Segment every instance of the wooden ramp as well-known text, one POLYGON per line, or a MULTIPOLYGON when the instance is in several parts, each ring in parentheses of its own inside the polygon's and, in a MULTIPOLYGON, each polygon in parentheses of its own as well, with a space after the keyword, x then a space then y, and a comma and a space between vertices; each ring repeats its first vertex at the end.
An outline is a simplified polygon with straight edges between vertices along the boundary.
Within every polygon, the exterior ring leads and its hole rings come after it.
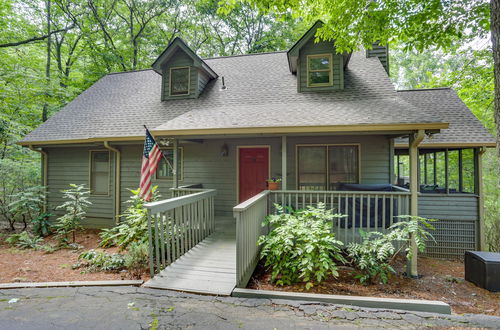
POLYGON ((236 244, 234 219, 226 218, 216 220, 216 231, 162 271, 152 279, 144 284, 145 287, 164 289, 196 293, 229 296, 232 292, 236 285, 236 244))

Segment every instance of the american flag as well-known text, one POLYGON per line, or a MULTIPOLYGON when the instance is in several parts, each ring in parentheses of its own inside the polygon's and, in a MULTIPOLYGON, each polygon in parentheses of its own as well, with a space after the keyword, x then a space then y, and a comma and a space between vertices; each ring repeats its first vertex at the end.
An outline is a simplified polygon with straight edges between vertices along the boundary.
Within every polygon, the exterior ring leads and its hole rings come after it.
POLYGON ((152 193, 151 184, 151 178, 154 174, 157 168, 159 162, 162 156, 162 152, 154 139, 147 128, 146 131, 146 136, 145 140, 143 156, 141 172, 140 187, 140 196, 146 201, 150 201, 152 193))

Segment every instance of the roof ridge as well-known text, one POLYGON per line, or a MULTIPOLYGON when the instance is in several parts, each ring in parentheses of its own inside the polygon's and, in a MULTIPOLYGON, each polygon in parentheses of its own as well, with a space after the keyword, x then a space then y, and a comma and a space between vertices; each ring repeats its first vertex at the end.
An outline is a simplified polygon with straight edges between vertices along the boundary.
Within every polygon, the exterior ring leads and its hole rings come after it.
POLYGON ((220 56, 208 57, 204 57, 201 59, 206 60, 221 59, 225 58, 238 57, 254 56, 261 55, 265 55, 282 53, 286 53, 288 51, 284 50, 282 51, 265 52, 257 53, 242 54, 234 55, 220 56))
POLYGON ((412 89, 408 89, 396 90, 396 92, 407 92, 424 91, 441 90, 452 90, 452 88, 450 87, 437 87, 433 88, 423 88, 419 89, 419 88, 412 89))
POLYGON ((154 69, 152 68, 148 68, 144 69, 140 69, 124 71, 116 72, 112 72, 105 74, 108 75, 114 75, 128 73, 139 72, 146 71, 150 71, 154 69))

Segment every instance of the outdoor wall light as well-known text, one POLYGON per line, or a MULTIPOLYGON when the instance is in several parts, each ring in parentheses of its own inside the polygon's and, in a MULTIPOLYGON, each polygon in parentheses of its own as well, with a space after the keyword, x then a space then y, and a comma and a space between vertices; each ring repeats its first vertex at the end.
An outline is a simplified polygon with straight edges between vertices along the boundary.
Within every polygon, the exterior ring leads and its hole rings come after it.
POLYGON ((227 157, 229 152, 228 147, 228 146, 225 142, 221 147, 221 156, 223 157, 227 157))

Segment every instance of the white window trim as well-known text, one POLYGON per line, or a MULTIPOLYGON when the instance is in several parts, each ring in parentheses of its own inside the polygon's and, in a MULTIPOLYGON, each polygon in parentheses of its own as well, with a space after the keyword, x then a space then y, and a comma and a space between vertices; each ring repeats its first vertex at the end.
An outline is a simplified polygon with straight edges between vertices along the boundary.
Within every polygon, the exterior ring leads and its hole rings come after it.
POLYGON ((327 53, 325 54, 321 54, 307 55, 306 67, 307 71, 306 82, 307 80, 307 87, 324 87, 333 86, 333 57, 331 53, 327 53), (311 70, 310 67, 310 59, 313 58, 320 58, 323 57, 328 57, 329 61, 329 69, 311 70), (329 82, 327 83, 310 83, 310 72, 326 72, 328 71, 329 73, 329 82))
POLYGON ((191 80, 190 82, 191 71, 190 66, 180 66, 178 67, 171 67, 169 70, 169 96, 175 97, 179 96, 183 96, 190 95, 190 86, 191 80), (178 69, 185 69, 187 68, 188 70, 188 86, 187 93, 183 94, 172 94, 172 71, 178 69))
POLYGON ((111 177, 112 175, 111 170, 112 170, 111 165, 111 155, 109 150, 105 149, 98 149, 96 150, 89 150, 89 177, 88 186, 90 191, 90 195, 92 196, 105 197, 109 197, 110 195, 110 191, 111 177), (108 172, 108 178, 107 193, 95 193, 93 190, 92 184, 93 166, 93 154, 99 152, 103 152, 101 153, 107 152, 108 154, 108 163, 109 167, 108 172))
MULTIPOLYGON (((184 161, 184 154, 183 147, 178 147, 180 164, 178 170, 181 174, 182 175, 178 177, 178 181, 183 181, 184 175, 184 167, 183 169, 184 161)), ((170 177, 161 177, 158 175, 158 171, 159 167, 155 172, 155 179, 159 181, 167 181, 171 182, 173 181, 173 177, 169 178, 170 177)), ((165 150, 173 150, 173 147, 162 147, 164 148, 160 148, 162 152, 165 150)))

